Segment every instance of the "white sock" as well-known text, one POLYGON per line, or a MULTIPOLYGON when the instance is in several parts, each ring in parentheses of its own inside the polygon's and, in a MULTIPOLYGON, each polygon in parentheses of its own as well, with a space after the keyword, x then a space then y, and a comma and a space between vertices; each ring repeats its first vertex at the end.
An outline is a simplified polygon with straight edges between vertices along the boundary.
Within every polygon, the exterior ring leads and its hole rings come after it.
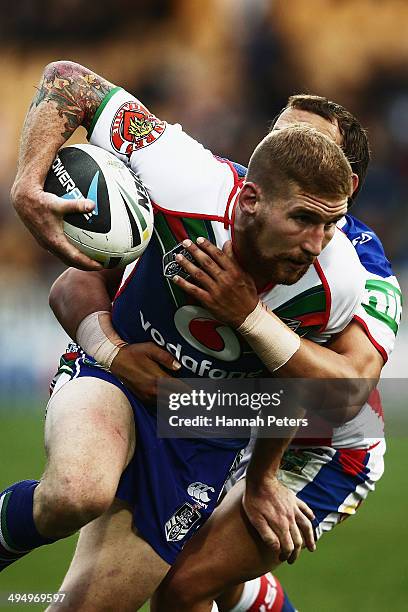
POLYGON ((219 612, 218 606, 217 606, 216 602, 213 602, 213 603, 212 607, 211 612, 219 612))
POLYGON ((240 599, 238 602, 229 612, 246 612, 251 606, 255 601, 259 593, 260 587, 260 578, 258 577, 245 583, 243 591, 240 599))

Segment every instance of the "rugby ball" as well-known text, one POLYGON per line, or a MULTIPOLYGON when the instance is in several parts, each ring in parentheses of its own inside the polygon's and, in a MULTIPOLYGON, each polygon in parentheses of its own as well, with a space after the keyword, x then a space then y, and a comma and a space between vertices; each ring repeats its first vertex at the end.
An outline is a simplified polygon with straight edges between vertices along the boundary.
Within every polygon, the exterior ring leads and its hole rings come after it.
POLYGON ((89 198, 95 202, 95 210, 84 214, 79 213, 69 214, 64 217, 64 232, 71 243, 88 256, 101 263, 106 268, 125 266, 139 257, 148 245, 153 229, 153 210, 147 191, 133 171, 111 153, 91 144, 77 144, 61 148, 47 175, 43 189, 65 199, 89 198))

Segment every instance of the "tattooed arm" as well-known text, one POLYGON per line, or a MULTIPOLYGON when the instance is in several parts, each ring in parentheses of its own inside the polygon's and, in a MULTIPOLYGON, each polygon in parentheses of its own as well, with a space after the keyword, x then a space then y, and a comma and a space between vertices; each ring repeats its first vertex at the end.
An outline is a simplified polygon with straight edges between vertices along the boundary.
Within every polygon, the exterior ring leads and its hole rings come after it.
POLYGON ((89 258, 69 243, 63 232, 63 216, 70 212, 85 212, 93 209, 94 203, 88 200, 65 200, 43 191, 45 178, 58 150, 80 125, 89 128, 96 111, 104 97, 115 86, 88 69, 70 61, 57 61, 46 66, 39 86, 27 114, 22 132, 17 174, 11 193, 11 200, 19 216, 40 244, 69 265, 86 270, 98 270, 102 266, 89 258))

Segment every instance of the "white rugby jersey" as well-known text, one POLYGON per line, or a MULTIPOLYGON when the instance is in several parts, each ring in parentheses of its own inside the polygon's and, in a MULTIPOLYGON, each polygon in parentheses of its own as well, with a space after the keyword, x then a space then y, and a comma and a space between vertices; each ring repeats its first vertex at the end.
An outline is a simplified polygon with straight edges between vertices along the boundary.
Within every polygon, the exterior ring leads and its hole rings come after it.
MULTIPOLYGON (((231 378, 267 375, 264 366, 234 330, 215 320, 211 314, 199 305, 191 303, 179 288, 162 276, 161 257, 186 237, 206 236, 219 247, 232 238, 234 208, 243 179, 236 165, 216 157, 183 131, 180 125, 168 125, 155 117, 138 101, 122 89, 116 87, 103 101, 90 130, 90 142, 109 150, 131 166, 146 187, 156 210, 154 237, 140 260, 128 267, 113 308, 114 325, 125 340, 136 343, 151 340, 173 352, 182 364, 182 375, 216 378, 231 378)), ((260 294, 261 299, 299 335, 323 344, 344 329, 356 314, 376 340, 384 355, 390 352, 393 343, 390 333, 377 332, 373 306, 360 309, 361 297, 367 274, 347 233, 337 228, 332 240, 302 278, 292 286, 272 286, 260 294)), ((357 420, 360 415, 333 433, 330 443, 337 447, 364 446, 357 420)))

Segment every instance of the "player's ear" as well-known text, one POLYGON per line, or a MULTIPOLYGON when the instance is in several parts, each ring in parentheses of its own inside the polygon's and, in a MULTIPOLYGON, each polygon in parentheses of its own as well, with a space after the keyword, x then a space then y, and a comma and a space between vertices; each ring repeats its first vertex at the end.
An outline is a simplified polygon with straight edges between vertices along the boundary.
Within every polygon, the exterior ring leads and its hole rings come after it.
POLYGON ((245 182, 239 195, 238 201, 241 210, 244 214, 251 215, 255 213, 257 205, 260 199, 261 192, 259 187, 256 183, 250 182, 245 182))
POLYGON ((357 174, 353 173, 352 176, 352 180, 353 194, 354 194, 358 187, 359 183, 359 178, 357 174))

